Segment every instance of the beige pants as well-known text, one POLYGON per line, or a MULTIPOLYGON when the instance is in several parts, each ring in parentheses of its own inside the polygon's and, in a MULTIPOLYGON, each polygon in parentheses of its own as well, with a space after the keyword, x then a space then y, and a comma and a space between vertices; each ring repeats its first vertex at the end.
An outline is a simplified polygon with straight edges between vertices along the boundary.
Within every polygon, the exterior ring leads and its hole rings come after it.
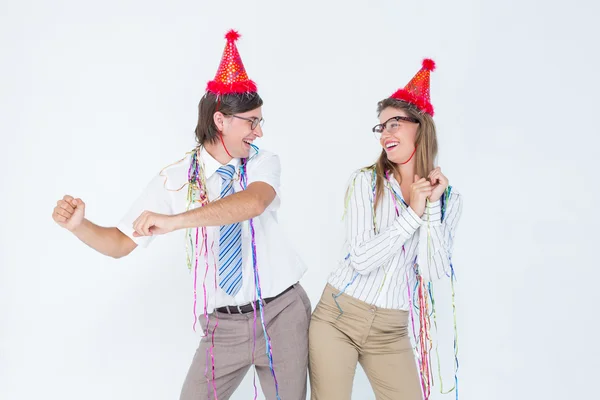
MULTIPOLYGON (((285 293, 264 307, 265 322, 272 346, 274 370, 278 383, 279 396, 283 400, 305 400, 307 391, 308 331, 311 309, 310 300, 299 283, 293 289, 285 293)), ((218 315, 218 324, 214 338, 215 382, 218 400, 227 400, 234 392, 252 365, 252 358, 254 338, 254 317, 253 312, 245 314, 231 314, 216 312, 210 315, 210 328, 214 327, 218 315)), ((207 350, 211 348, 212 334, 202 339, 194 357, 182 390, 180 400, 199 400, 214 399, 212 372, 212 362, 207 356, 207 350)), ((254 353, 254 363, 262 390, 267 400, 276 400, 275 382, 270 370, 268 357, 265 353, 265 340, 259 316, 257 314, 256 331, 256 347, 254 353)), ((206 321, 203 315, 200 319, 202 329, 206 329, 206 321)), ((253 393, 243 393, 242 395, 252 399, 253 393)))
POLYGON ((408 311, 377 308, 345 294, 340 295, 337 300, 344 312, 341 317, 332 295, 340 292, 328 284, 312 316, 309 331, 309 366, 312 400, 350 400, 357 361, 362 365, 378 400, 388 399, 399 400, 421 400, 422 396, 415 359, 408 334, 408 311))

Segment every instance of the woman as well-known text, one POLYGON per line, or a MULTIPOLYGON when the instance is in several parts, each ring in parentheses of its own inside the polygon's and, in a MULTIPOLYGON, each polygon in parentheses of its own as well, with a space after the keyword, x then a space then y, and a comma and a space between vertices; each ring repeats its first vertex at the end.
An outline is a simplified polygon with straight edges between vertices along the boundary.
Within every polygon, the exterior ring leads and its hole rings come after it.
MULTIPOLYGON (((427 359, 427 346, 422 346, 420 357, 421 383, 409 337, 409 320, 413 297, 418 293, 423 300, 428 294, 423 289, 425 283, 453 274, 450 260, 452 244, 462 205, 461 196, 449 187, 448 180, 434 163, 437 153, 437 139, 429 93, 429 77, 435 66, 434 61, 426 59, 422 68, 404 88, 378 103, 377 111, 381 122, 372 129, 383 148, 377 163, 354 173, 347 193, 346 234, 343 257, 338 267, 331 275, 311 319, 309 334, 310 380, 313 400, 350 400, 357 361, 361 364, 378 399, 416 400, 428 396, 430 380, 427 359)), ((426 319, 421 319, 420 330, 428 328, 426 319)))

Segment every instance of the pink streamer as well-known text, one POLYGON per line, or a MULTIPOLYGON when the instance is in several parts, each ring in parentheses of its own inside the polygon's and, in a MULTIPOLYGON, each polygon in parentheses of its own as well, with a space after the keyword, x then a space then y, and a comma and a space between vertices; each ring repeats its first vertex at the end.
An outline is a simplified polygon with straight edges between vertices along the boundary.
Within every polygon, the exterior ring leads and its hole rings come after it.
POLYGON ((202 227, 202 231, 204 244, 205 260, 205 272, 203 280, 203 284, 204 306, 204 315, 206 322, 206 328, 204 334, 206 336, 208 335, 208 331, 210 320, 209 322, 209 317, 207 307, 207 297, 206 280, 208 273, 209 268, 207 252, 207 244, 208 240, 206 227, 202 227))
MULTIPOLYGON (((215 332, 218 326, 219 322, 218 316, 215 311, 216 322, 214 327, 212 331, 211 345, 210 349, 212 365, 212 376, 213 388, 214 396, 215 400, 218 400, 217 392, 216 388, 215 367, 214 347, 215 337, 215 332)), ((217 290, 217 267, 214 254, 214 241, 211 247, 211 251, 213 255, 214 272, 214 276, 215 294, 216 296, 217 290)))
POLYGON ((196 229, 195 242, 195 259, 194 272, 193 295, 193 308, 194 322, 193 327, 194 333, 196 330, 196 324, 198 319, 196 310, 197 308, 197 279, 198 257, 199 259, 198 250, 198 229, 196 229))
MULTIPOLYGON (((258 297, 259 310, 261 323, 265 339, 266 347, 266 353, 268 357, 270 370, 274 380, 277 400, 281 400, 278 391, 278 383, 274 369, 273 354, 272 352, 271 339, 267 331, 264 319, 263 300, 261 290, 260 280, 257 263, 257 258, 254 223, 252 218, 249 221, 251 236, 251 245, 252 251, 253 269, 256 289, 255 298, 258 297)), ((240 182, 244 190, 247 186, 246 165, 246 161, 245 158, 242 162, 241 171, 241 177, 240 182)), ((256 315, 255 317, 254 325, 256 330, 256 315)))
POLYGON ((253 221, 254 220, 250 219, 250 225, 252 241, 253 266, 255 279, 255 283, 257 291, 261 321, 262 326, 266 344, 266 353, 268 357, 270 370, 274 380, 275 384, 276 396, 277 400, 281 400, 279 395, 278 388, 278 383, 274 369, 273 353, 272 352, 271 339, 267 331, 264 320, 264 314, 263 297, 262 299, 260 280, 256 259, 256 254, 255 233, 254 228, 253 221))
POLYGON ((254 295, 254 302, 252 303, 253 311, 253 340, 252 359, 252 363, 254 366, 253 378, 254 396, 254 400, 257 400, 257 396, 256 375, 255 356, 256 340, 256 324, 257 320, 256 307, 256 292, 254 295))

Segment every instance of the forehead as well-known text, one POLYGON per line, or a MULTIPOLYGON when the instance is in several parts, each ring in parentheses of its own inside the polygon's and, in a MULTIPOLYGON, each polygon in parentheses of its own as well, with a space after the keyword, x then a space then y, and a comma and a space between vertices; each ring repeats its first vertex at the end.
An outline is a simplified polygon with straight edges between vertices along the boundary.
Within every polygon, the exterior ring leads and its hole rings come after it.
POLYGON ((237 115, 248 118, 262 118, 262 107, 257 107, 259 108, 242 113, 235 114, 237 115))
POLYGON ((380 122, 382 123, 388 120, 393 117, 397 116, 401 116, 408 117, 408 116, 407 112, 401 109, 390 107, 388 107, 383 110, 382 111, 379 117, 380 122))

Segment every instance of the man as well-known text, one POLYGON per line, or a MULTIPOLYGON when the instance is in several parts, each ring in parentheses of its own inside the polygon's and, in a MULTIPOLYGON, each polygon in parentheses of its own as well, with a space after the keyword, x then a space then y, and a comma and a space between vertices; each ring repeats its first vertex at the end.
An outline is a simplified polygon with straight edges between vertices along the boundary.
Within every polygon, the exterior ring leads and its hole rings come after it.
MULTIPOLYGON (((205 333, 195 354, 181 393, 181 400, 228 399, 239 385, 249 368, 254 364, 266 399, 306 399, 308 350, 308 326, 311 310, 310 301, 298 282, 305 272, 303 264, 285 242, 277 222, 277 211, 280 205, 280 161, 275 154, 259 149, 252 142, 262 136, 262 101, 253 82, 248 77, 235 44, 239 36, 234 30, 226 34, 227 42, 221 63, 214 80, 208 83, 206 92, 200 102, 196 136, 199 146, 179 162, 166 168, 154 178, 116 228, 101 227, 84 218, 85 203, 80 199, 66 196, 58 202, 53 214, 54 221, 72 232, 82 241, 103 254, 118 258, 129 254, 139 245, 146 247, 155 236, 181 229, 188 231, 187 247, 191 250, 188 260, 206 293, 197 299, 206 311, 199 319, 205 333)), ((195 281, 194 297, 198 287, 195 281)))

